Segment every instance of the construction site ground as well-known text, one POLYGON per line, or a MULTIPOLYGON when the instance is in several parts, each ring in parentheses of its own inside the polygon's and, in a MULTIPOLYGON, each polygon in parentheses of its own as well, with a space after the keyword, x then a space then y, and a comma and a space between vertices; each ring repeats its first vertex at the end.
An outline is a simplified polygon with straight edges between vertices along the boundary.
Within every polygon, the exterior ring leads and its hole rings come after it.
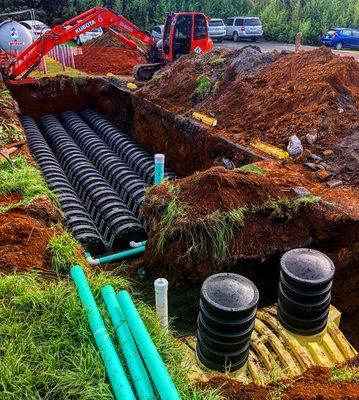
MULTIPOLYGON (((147 189, 143 209, 150 235, 144 257, 114 271, 119 277, 94 273, 94 280, 118 279, 117 287, 124 286, 123 276, 137 280, 144 302, 151 303, 146 297, 154 277, 165 276, 175 288, 176 299, 170 312, 185 327, 186 319, 195 321, 196 305, 186 317, 189 302, 198 302, 197 293, 203 280, 210 274, 222 271, 238 272, 253 280, 261 292, 260 307, 276 303, 280 255, 293 247, 313 247, 332 257, 336 267, 333 290, 333 303, 342 313, 342 330, 352 345, 358 350, 359 310, 359 232, 358 159, 359 143, 359 64, 353 58, 337 56, 325 48, 299 53, 262 52, 252 45, 241 50, 216 49, 208 54, 183 56, 180 61, 164 67, 148 84, 139 83, 140 89, 132 92, 120 78, 72 77, 37 78, 37 83, 23 87, 0 84, 0 145, 2 152, 11 157, 20 172, 17 183, 10 182, 11 166, 4 158, 0 161, 0 274, 31 274, 36 271, 42 285, 72 285, 67 282, 68 269, 73 262, 85 265, 82 248, 73 238, 68 239, 62 224, 63 218, 56 197, 49 191, 29 150, 18 117, 23 114, 31 115, 37 121, 42 114, 50 113, 56 116, 67 109, 79 111, 89 106, 97 107, 122 129, 131 134, 142 147, 151 153, 164 152, 168 166, 180 179, 147 189), (276 151, 256 146, 258 142, 285 151, 292 134, 301 140, 303 151, 298 157, 278 157, 276 151), (194 110, 218 120, 217 126, 208 126, 193 119, 194 110), (67 259, 58 258, 57 246, 64 244, 72 249, 67 259), (146 276, 145 282, 139 278, 139 271, 146 276)), ((224 399, 359 399, 359 376, 357 360, 349 365, 314 369, 291 381, 275 380, 267 387, 242 384, 220 375, 206 383, 185 383, 181 390, 184 398, 217 399, 220 391, 224 399)), ((129 75, 133 66, 142 61, 141 55, 117 46, 105 39, 82 47, 82 55, 75 56, 77 68, 89 75, 129 75), (98 52, 106 52, 102 62, 98 62, 98 52)), ((180 351, 167 349, 174 344, 170 335, 169 339, 157 338, 177 383, 184 379, 176 365, 180 363, 180 351)), ((149 307, 145 306, 143 313, 150 313, 149 320, 154 332, 157 328, 149 307)), ((107 387, 87 398, 93 399, 108 392, 107 387)), ((26 399, 35 398, 30 390, 26 399)), ((104 267, 111 271, 116 265, 104 267)), ((189 331, 195 331, 195 322, 189 331)), ((57 398, 66 398, 62 392, 57 398)))

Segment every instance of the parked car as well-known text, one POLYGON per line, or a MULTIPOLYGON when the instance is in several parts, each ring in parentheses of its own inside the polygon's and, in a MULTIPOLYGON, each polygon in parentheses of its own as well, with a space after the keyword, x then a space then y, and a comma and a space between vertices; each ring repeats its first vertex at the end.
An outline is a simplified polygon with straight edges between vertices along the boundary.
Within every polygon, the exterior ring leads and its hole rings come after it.
POLYGON ((212 18, 209 23, 208 26, 208 33, 210 37, 210 38, 215 39, 219 42, 223 42, 222 41, 226 35, 226 27, 222 19, 216 18, 212 18))
POLYGON ((162 40, 164 28, 164 25, 157 25, 155 26, 154 26, 151 32, 151 34, 153 38, 156 42, 160 42, 158 41, 162 40))
POLYGON ((248 38, 254 41, 263 36, 263 30, 261 20, 257 17, 248 17, 239 16, 235 17, 230 17, 225 21, 226 29, 226 37, 233 39, 234 41, 238 41, 242 38, 248 38))
POLYGON ((79 35, 76 40, 77 44, 78 45, 80 46, 81 45, 87 41, 99 37, 103 34, 103 29, 100 27, 99 27, 79 35))
POLYGON ((33 41, 37 40, 39 36, 40 36, 50 29, 50 27, 44 23, 40 21, 36 20, 26 20, 24 21, 20 21, 20 23, 30 31, 33 41))
POLYGON ((334 47, 338 50, 344 48, 348 48, 359 49, 359 30, 350 28, 334 28, 329 30, 322 36, 321 41, 322 44, 329 47, 334 47))

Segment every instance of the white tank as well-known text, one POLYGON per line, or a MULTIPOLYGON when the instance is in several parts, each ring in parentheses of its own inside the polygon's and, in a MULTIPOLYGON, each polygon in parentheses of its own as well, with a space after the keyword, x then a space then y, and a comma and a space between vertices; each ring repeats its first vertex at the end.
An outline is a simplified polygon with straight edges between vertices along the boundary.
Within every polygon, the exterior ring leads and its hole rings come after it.
POLYGON ((28 47, 32 42, 32 37, 30 31, 18 22, 11 20, 6 20, 0 24, 0 49, 10 53, 16 53, 16 50, 21 51, 28 47))

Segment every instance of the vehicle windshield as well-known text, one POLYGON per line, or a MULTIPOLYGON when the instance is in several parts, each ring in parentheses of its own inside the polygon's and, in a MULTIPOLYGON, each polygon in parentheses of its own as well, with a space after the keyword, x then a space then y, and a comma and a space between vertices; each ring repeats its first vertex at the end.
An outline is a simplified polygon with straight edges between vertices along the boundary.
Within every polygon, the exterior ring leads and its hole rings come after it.
POLYGON ((216 27, 223 26, 224 24, 222 20, 213 20, 215 21, 210 21, 209 24, 210 27, 216 27))
POLYGON ((330 30, 326 33, 327 34, 325 35, 332 36, 336 33, 335 30, 330 30))
POLYGON ((251 18, 247 19, 244 19, 244 25, 247 26, 260 26, 261 24, 261 22, 259 18, 251 18))

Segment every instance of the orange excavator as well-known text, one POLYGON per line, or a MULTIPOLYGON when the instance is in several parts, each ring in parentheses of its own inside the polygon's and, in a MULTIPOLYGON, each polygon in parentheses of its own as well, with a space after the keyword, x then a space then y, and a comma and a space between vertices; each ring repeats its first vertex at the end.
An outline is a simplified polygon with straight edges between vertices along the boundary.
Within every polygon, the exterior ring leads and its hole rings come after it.
POLYGON ((38 67, 43 57, 56 46, 74 39, 81 34, 99 27, 105 28, 127 47, 138 50, 145 56, 148 63, 136 66, 134 72, 136 78, 142 80, 150 79, 156 71, 166 64, 178 59, 182 55, 192 52, 198 53, 210 51, 213 47, 213 43, 208 34, 208 19, 203 13, 195 12, 172 12, 167 14, 162 41, 157 44, 148 32, 141 29, 124 17, 107 8, 95 7, 46 32, 16 57, 1 66, 2 75, 5 80, 12 80, 18 77, 25 78, 38 67), (143 50, 137 42, 147 45, 147 51, 143 50))

